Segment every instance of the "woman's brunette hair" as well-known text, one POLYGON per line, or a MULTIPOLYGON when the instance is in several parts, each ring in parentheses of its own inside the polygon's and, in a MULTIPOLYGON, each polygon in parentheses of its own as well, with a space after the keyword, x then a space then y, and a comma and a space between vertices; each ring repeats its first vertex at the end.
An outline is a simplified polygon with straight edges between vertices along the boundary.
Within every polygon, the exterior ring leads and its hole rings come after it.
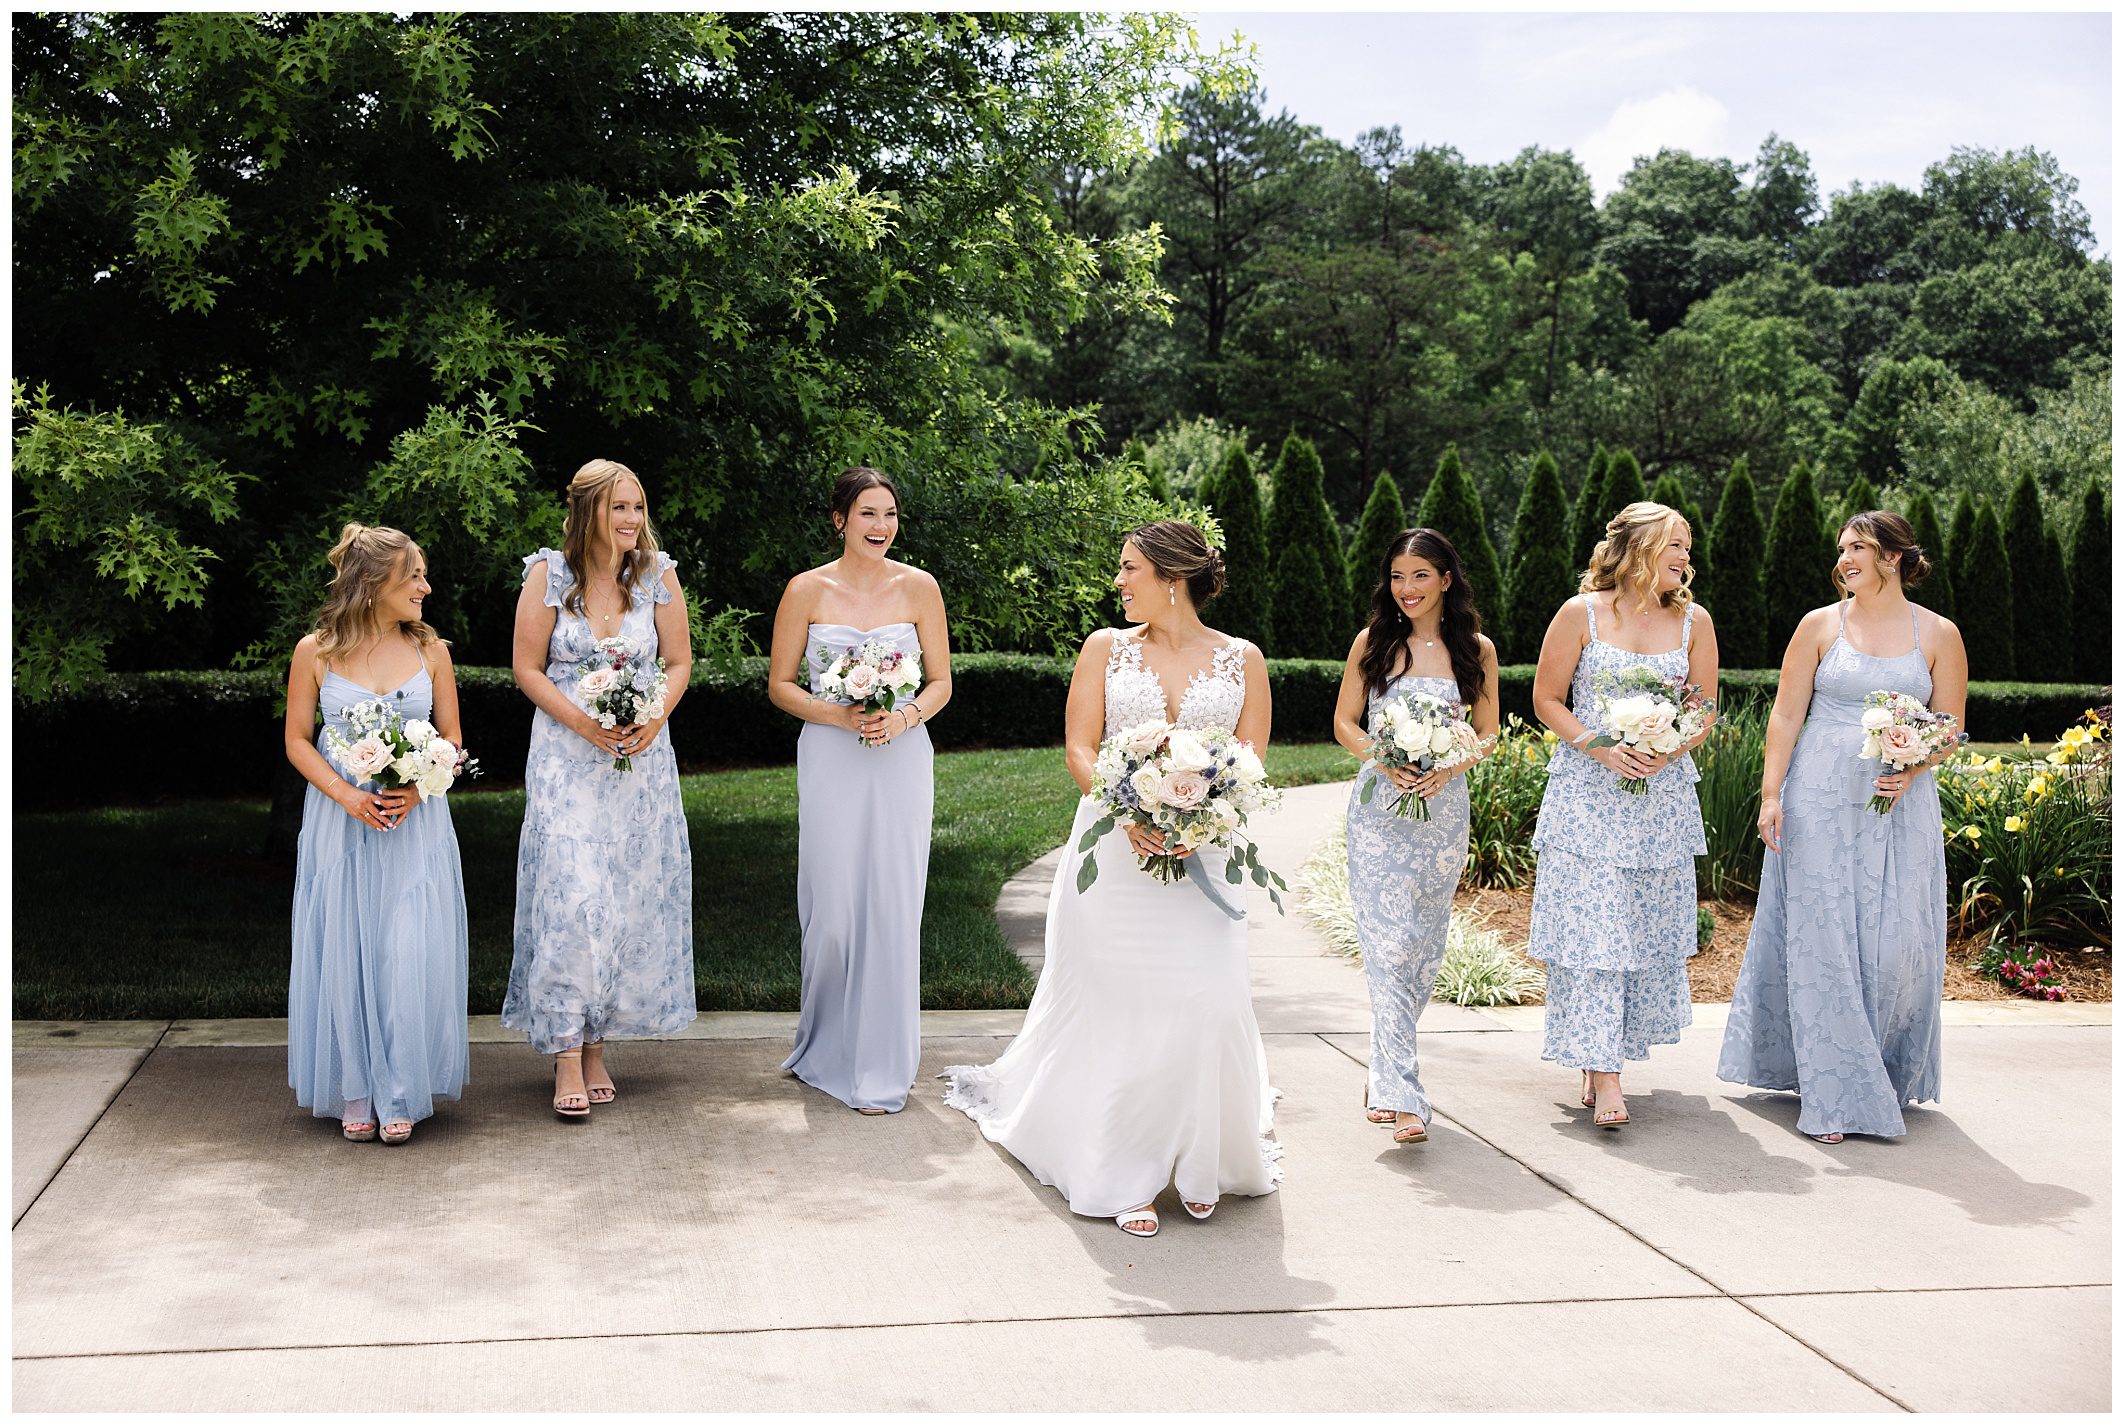
MULTIPOLYGON (((1651 608, 1658 577, 1657 564, 1676 524, 1687 528, 1684 518, 1670 507, 1651 501, 1638 501, 1626 506, 1607 523, 1605 537, 1597 544, 1579 584, 1580 594, 1613 589, 1633 593, 1641 608, 1651 608)), ((1694 573, 1692 564, 1678 588, 1658 596, 1657 603, 1665 608, 1682 608, 1694 600, 1690 588, 1694 573)))
POLYGON ((1195 525, 1182 520, 1163 520, 1137 527, 1127 534, 1126 540, 1134 543, 1160 576, 1170 581, 1187 583, 1194 606, 1200 608, 1221 593, 1225 583, 1224 559, 1195 525))
POLYGON ((896 510, 901 503, 900 493, 892 479, 873 467, 865 466, 852 466, 844 470, 834 483, 830 504, 830 514, 844 520, 862 493, 873 488, 882 488, 893 496, 896 510))
POLYGON ((579 616, 586 616, 585 593, 590 573, 591 538, 609 529, 608 509, 612 489, 622 479, 633 480, 643 492, 644 518, 635 548, 622 554, 619 577, 630 602, 654 580, 658 547, 653 523, 647 515, 646 487, 630 468, 609 459, 593 459, 580 467, 567 485, 562 554, 575 579, 563 595, 563 605, 579 616))
MULTIPOLYGON (((1896 565, 1902 587, 1907 589, 1923 581, 1932 571, 1932 562, 1917 541, 1913 526, 1902 515, 1886 510, 1871 510, 1851 516, 1839 529, 1838 544, 1845 533, 1854 532, 1877 545, 1881 561, 1896 565)), ((1839 598, 1847 597, 1849 593, 1838 580, 1839 598)))
POLYGON ((1442 533, 1428 527, 1405 530, 1394 538, 1381 561, 1379 581, 1371 598, 1371 617, 1360 667, 1368 691, 1382 694, 1392 678, 1409 666, 1410 656, 1405 644, 1413 625, 1393 595, 1391 579, 1394 560, 1411 555, 1423 559, 1448 578, 1442 604, 1441 631, 1462 703, 1472 706, 1483 694, 1484 682, 1479 634, 1482 627, 1473 592, 1456 549, 1442 533))
MULTIPOLYGON (((401 574, 406 560, 421 552, 409 536, 392 527, 371 527, 353 521, 344 525, 338 540, 327 556, 334 570, 325 600, 316 616, 313 629, 318 659, 325 665, 379 631, 374 607, 377 592, 401 574)), ((399 622, 398 629, 423 650, 440 639, 434 629, 421 620, 399 622)))

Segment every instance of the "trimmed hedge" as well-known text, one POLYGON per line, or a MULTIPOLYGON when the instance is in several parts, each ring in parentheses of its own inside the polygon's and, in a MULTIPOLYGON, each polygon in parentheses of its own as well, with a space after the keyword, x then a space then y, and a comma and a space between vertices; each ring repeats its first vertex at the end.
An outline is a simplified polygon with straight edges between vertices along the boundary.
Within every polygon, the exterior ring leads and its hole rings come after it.
MULTIPOLYGON (((285 762, 276 707, 284 687, 281 675, 265 671, 178 671, 110 675, 52 702, 15 707, 15 804, 18 810, 70 805, 138 803, 178 795, 268 796, 285 762), (218 754, 211 762, 166 763, 171 731, 211 737, 218 754), (64 752, 65 778, 46 777, 46 759, 64 752)), ((1072 659, 1020 654, 958 654, 953 658, 954 701, 930 728, 938 748, 1059 745, 1072 659)), ((696 677, 669 728, 681 766, 689 770, 791 761, 800 725, 770 705, 765 694, 766 659, 753 657, 736 677, 696 677)), ((533 712, 506 668, 459 667, 457 677, 465 736, 494 785, 521 782, 533 712)), ((1990 682, 1970 685, 1969 729, 1978 740, 2050 739, 2109 694, 2094 685, 1990 682)), ((1343 664, 1338 660, 1273 659, 1268 661, 1278 741, 1329 741, 1343 664)), ((1532 722, 1533 665, 1509 665, 1500 669, 1501 710, 1532 722)), ((1775 692, 1776 670, 1722 670, 1724 701, 1767 699, 1775 692)))

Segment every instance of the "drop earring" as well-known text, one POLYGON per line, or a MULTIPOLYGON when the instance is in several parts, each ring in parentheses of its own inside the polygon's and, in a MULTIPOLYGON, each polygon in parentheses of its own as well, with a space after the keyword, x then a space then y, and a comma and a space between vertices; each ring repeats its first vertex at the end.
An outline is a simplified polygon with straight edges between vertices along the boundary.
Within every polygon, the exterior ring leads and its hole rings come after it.
POLYGON ((1169 584, 1169 605, 1176 606, 1176 584, 1169 584))

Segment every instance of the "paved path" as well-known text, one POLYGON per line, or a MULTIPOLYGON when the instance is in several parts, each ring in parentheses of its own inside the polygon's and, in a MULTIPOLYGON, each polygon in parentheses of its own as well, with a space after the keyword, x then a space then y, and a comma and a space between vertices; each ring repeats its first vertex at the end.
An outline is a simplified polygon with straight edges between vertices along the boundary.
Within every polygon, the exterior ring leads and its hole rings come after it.
MULTIPOLYGON (((1949 1005, 1945 1106, 1912 1113, 1908 1138, 1823 1147, 1793 1133, 1794 1099, 1725 1086, 1712 1076, 1720 1006, 1697 1006, 1698 1027, 1630 1074, 1634 1124, 1596 1135, 1564 1075, 1539 1061, 1539 1012, 1430 1009, 1424 1051, 1441 1110, 1429 1144, 1398 1150, 1358 1112, 1366 1029, 1361 975, 1260 902, 1251 949, 1288 1176, 1275 1196, 1229 1200, 1213 1223, 1193 1224, 1164 1199, 1166 1228, 1148 1243, 1075 1216, 940 1102, 935 1070, 993 1056, 1020 1022, 1017 1013, 924 1015, 924 1077, 905 1113, 863 1119, 777 1073, 794 1015, 707 1015, 683 1038, 611 1050, 623 1097, 583 1127, 553 1121, 544 1063, 489 1020, 475 1022, 472 1086, 399 1149, 348 1144, 290 1103, 280 1021, 15 1025, 13 1401, 17 1409, 1056 1410, 2107 1410, 2110 1399, 2110 1088, 2108 1006, 1949 1005)), ((1294 792, 1263 848, 1288 873, 1338 812, 1343 787, 1294 792)))

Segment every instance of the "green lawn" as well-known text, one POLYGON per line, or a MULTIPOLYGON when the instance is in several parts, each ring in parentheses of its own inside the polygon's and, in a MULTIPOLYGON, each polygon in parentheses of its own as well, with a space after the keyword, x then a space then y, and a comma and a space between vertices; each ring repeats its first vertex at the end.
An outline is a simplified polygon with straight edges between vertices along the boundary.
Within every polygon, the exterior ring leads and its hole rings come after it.
MULTIPOLYGON (((285 1013, 291 873, 260 858, 268 818, 264 802, 208 802, 15 816, 14 1018, 35 1019, 281 1016, 285 1013)), ((923 931, 923 1006, 930 1008, 999 1008, 1025 1005, 1033 983, 992 920, 1003 879, 1060 841, 1077 800, 1056 748, 951 753, 938 755, 931 869, 923 931)), ((695 876, 695 967, 701 1009, 794 1010, 799 990, 799 937, 794 904, 795 768, 780 766, 685 777, 683 783, 695 876)), ((498 1013, 510 960, 516 847, 524 800, 521 791, 466 792, 450 798, 465 870, 470 932, 470 1011, 498 1013)), ((1272 747, 1270 770, 1284 786, 1331 780, 1352 774, 1355 761, 1332 743, 1272 747)))

